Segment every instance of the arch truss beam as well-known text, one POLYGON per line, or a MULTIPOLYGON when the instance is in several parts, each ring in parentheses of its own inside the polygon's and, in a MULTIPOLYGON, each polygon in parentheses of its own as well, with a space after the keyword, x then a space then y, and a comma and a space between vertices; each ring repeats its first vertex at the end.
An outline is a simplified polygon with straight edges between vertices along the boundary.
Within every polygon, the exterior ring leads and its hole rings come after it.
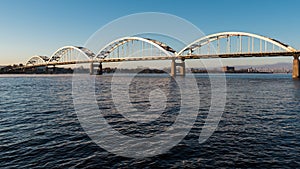
POLYGON ((207 55, 224 54, 222 55, 229 54, 244 54, 248 53, 249 55, 257 53, 261 53, 284 52, 296 52, 296 49, 277 40, 263 36, 255 34, 243 32, 222 32, 203 37, 195 41, 188 45, 180 51, 178 52, 178 56, 183 55, 207 55))
POLYGON ((108 44, 100 50, 94 59, 96 60, 99 59, 112 59, 133 57, 138 57, 169 56, 175 56, 176 52, 174 49, 167 45, 163 43, 156 40, 139 37, 125 37, 118 39, 108 44))

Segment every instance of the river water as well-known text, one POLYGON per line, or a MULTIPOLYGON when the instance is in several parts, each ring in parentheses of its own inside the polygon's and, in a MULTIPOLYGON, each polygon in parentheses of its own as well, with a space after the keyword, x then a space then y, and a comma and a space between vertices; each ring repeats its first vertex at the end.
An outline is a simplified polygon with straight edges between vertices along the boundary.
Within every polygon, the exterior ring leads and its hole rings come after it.
MULTIPOLYGON (((250 168, 299 168, 300 161, 300 81, 291 80, 291 74, 226 74, 227 87, 226 104, 220 123, 211 137, 203 143, 199 144, 199 135, 210 107, 211 97, 210 79, 205 75, 195 75, 200 95, 199 114, 193 128, 181 142, 171 149, 163 154, 151 157, 137 159, 119 156, 109 152, 97 145, 86 133, 80 124, 74 107, 72 93, 72 75, 9 76, 1 75, 0 81, 0 168, 167 168, 197 168, 201 167, 250 168)), ((171 78, 166 75, 140 75, 134 78, 129 87, 130 93, 130 101, 136 109, 142 112, 150 107, 149 94, 158 87, 163 92, 172 90, 166 97, 167 104, 163 118, 139 125, 127 120, 120 116, 114 107, 110 87, 111 76, 104 76, 96 77, 96 96, 99 108, 105 111, 104 116, 111 125, 122 134, 134 137, 151 137, 162 132, 173 124, 180 106, 180 93, 173 84, 171 78)))

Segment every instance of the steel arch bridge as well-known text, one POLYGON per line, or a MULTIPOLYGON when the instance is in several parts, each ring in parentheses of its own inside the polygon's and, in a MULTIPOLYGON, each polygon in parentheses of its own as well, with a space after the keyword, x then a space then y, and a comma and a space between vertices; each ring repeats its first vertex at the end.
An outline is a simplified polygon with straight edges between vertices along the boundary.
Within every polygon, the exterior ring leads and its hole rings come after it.
POLYGON ((220 32, 222 33, 211 34, 200 38, 188 45, 178 52, 166 44, 156 40, 139 37, 125 37, 112 41, 95 54, 87 48, 75 46, 66 46, 59 49, 53 53, 50 57, 37 55, 32 57, 28 60, 23 68, 30 68, 34 67, 62 65, 86 63, 91 63, 91 74, 94 68, 93 63, 100 63, 99 67, 102 72, 102 62, 109 62, 133 61, 152 60, 172 60, 171 65, 171 75, 176 77, 176 67, 179 66, 181 75, 185 75, 185 60, 190 59, 228 58, 247 57, 265 57, 288 56, 293 56, 293 78, 299 78, 299 60, 300 52, 292 47, 277 40, 267 37, 251 33, 243 32, 220 32), (180 62, 176 63, 178 59, 180 62))
POLYGON ((149 58, 154 57, 153 60, 160 59, 160 57, 165 57, 165 56, 169 57, 173 56, 177 53, 174 49, 167 45, 161 42, 151 39, 147 38, 135 37, 125 37, 121 38, 111 42, 101 49, 98 53, 94 59, 96 60, 99 59, 106 60, 113 59, 111 60, 119 59, 121 60, 127 58, 131 59, 136 58, 137 60, 140 59, 144 59, 149 60, 149 58))
MULTIPOLYGON (((222 32, 203 37, 193 42, 184 48, 180 51, 179 51, 178 55, 187 54, 191 54, 195 51, 197 52, 201 52, 201 48, 203 48, 203 46, 209 46, 212 42, 216 41, 217 42, 216 47, 217 45, 216 53, 220 54, 223 52, 223 54, 230 53, 236 54, 246 52, 250 53, 259 52, 259 53, 266 52, 268 48, 268 45, 272 44, 272 51, 281 51, 278 49, 281 49, 288 52, 292 52, 296 51, 295 49, 277 40, 255 34, 243 32, 222 32), (220 50, 221 46, 220 41, 224 39, 226 44, 225 46, 226 48, 225 52, 223 51, 220 50), (232 40, 230 40, 235 38, 237 41, 236 47, 236 51, 232 50, 232 40), (259 51, 255 51, 255 40, 259 40, 259 51), (246 38, 247 47, 243 46, 243 41, 244 43, 246 38)), ((209 47, 206 51, 209 55, 210 49, 210 48, 209 47)))
POLYGON ((47 56, 34 55, 36 56, 32 56, 28 61, 26 61, 25 65, 27 66, 31 65, 35 66, 33 65, 46 64, 49 59, 47 56))
POLYGON ((47 63, 64 62, 72 61, 80 59, 79 58, 79 54, 83 55, 84 56, 86 60, 90 60, 95 56, 93 52, 88 49, 83 47, 73 46, 66 46, 64 47, 63 47, 54 52, 50 58, 47 63), (75 54, 74 53, 74 52, 79 52, 75 54))

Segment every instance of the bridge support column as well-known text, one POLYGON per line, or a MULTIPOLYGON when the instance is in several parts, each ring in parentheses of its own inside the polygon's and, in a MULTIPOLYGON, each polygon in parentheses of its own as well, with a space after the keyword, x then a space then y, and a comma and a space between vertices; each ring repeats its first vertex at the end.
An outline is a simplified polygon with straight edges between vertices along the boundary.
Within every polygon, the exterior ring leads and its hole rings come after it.
POLYGON ((171 64, 171 75, 172 77, 176 77, 176 67, 179 66, 180 66, 179 72, 181 76, 185 76, 186 72, 185 74, 185 63, 183 59, 181 62, 182 63, 177 63, 175 62, 175 58, 173 58, 171 64))
POLYGON ((103 74, 103 70, 102 63, 100 62, 98 67, 97 74, 98 75, 102 75, 103 74))
POLYGON ((93 75, 94 73, 94 64, 92 62, 90 65, 90 75, 93 75))
POLYGON ((293 74, 292 75, 293 79, 299 79, 300 75, 300 71, 299 66, 300 68, 299 63, 299 55, 295 55, 293 61, 293 74))
POLYGON ((185 71, 185 63, 183 59, 181 63, 177 63, 178 66, 180 66, 180 74, 181 76, 185 76, 186 72, 185 71))
POLYGON ((176 77, 176 65, 175 58, 173 58, 171 64, 171 75, 172 77, 176 77))

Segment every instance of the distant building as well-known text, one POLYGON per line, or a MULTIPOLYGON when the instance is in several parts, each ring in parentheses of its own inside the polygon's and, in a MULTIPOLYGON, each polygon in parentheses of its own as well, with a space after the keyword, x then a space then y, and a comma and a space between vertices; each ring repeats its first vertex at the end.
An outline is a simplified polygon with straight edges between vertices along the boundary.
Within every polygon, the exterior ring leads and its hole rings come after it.
POLYGON ((222 66, 222 71, 225 72, 234 72, 235 71, 235 67, 228 66, 224 66, 223 68, 222 66))
POLYGON ((259 71, 251 67, 252 68, 248 68, 247 71, 249 73, 255 73, 259 72, 259 71))

